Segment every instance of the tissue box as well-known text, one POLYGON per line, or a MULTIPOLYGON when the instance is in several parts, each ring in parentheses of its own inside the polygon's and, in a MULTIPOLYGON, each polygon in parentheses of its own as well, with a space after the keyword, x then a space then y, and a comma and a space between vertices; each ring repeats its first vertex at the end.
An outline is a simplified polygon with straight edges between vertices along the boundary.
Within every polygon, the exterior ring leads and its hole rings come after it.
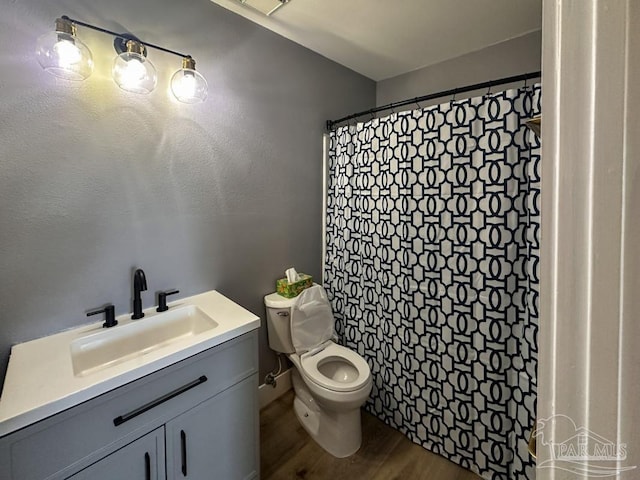
POLYGON ((293 283, 289 283, 286 278, 278 279, 276 282, 276 290, 278 294, 287 298, 291 298, 295 297, 300 294, 303 290, 312 286, 313 282, 311 276, 301 273, 300 274, 301 279, 293 283))

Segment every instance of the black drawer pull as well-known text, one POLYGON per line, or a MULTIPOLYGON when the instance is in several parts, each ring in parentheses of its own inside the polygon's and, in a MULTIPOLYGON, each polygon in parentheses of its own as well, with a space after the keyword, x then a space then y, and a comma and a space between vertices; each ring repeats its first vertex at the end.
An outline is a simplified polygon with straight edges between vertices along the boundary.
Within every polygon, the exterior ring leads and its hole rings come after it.
POLYGON ((151 464, 150 457, 149 452, 145 453, 145 479, 147 480, 151 480, 151 464))
POLYGON ((181 439, 181 468, 183 476, 187 477, 187 454, 186 435, 183 429, 180 433, 181 439))
POLYGON ((161 404, 195 387, 207 381, 207 377, 203 375, 196 380, 191 382, 148 403, 126 414, 116 417, 113 421, 114 425, 118 426, 136 417, 161 404))

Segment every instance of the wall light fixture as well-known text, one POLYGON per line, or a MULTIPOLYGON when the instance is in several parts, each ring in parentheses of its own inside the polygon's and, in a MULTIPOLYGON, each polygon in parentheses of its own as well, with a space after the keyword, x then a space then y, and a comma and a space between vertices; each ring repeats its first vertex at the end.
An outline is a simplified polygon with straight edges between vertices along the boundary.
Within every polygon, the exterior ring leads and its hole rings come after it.
POLYGON ((208 89, 206 80, 200 73, 195 70, 195 60, 190 57, 183 58, 182 68, 175 72, 171 80, 171 89, 175 97, 180 101, 187 103, 197 103, 202 101, 206 98, 208 89))
POLYGON ((114 59, 112 73, 114 80, 120 88, 131 92, 149 94, 157 85, 157 75, 155 67, 147 58, 147 47, 159 50, 182 58, 182 67, 174 73, 171 79, 171 90, 176 99, 185 103, 198 103, 206 100, 208 87, 206 80, 195 68, 195 60, 189 55, 167 49, 163 47, 145 42, 130 34, 118 33, 64 16, 55 21, 55 31, 43 35, 37 40, 36 54, 38 61, 44 70, 58 77, 73 80, 84 80, 90 76, 94 67, 93 60, 90 50, 76 35, 76 25, 86 27, 114 37, 114 47, 118 55, 114 59))
POLYGON ((112 74, 115 82, 124 90, 139 93, 148 94, 157 86, 157 75, 156 70, 152 63, 146 57, 146 47, 138 41, 133 39, 124 39, 125 50, 123 51, 117 45, 115 50, 121 52, 115 58, 113 63, 112 74))
POLYGON ((76 37, 76 26, 67 18, 63 17, 57 19, 55 23, 55 31, 40 36, 37 42, 36 53, 38 61, 44 70, 58 77, 73 80, 83 80, 90 76, 94 68, 91 52, 83 42, 76 37))

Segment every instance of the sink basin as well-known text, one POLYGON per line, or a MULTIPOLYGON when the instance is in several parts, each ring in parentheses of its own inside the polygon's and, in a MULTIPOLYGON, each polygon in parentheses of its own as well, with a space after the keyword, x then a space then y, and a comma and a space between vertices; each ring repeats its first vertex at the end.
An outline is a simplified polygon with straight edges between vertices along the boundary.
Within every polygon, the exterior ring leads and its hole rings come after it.
POLYGON ((189 305, 181 307, 176 307, 166 312, 151 315, 144 318, 98 332, 72 341, 70 347, 74 376, 83 376, 135 358, 138 358, 188 337, 192 337, 216 328, 219 324, 195 305, 189 305))

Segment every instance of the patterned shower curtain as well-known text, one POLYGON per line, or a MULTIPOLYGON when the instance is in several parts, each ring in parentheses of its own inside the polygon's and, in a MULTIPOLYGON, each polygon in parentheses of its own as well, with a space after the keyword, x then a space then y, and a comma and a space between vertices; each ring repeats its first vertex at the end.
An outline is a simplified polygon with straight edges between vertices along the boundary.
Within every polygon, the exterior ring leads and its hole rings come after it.
POLYGON ((365 409, 419 444, 488 479, 535 479, 535 467, 527 452, 527 439, 535 422, 540 218, 540 151, 537 137, 525 126, 525 120, 540 113, 540 84, 400 113, 340 128, 330 135, 326 270, 325 284, 336 315, 336 327, 342 343, 362 355, 370 365, 375 385, 365 409))

